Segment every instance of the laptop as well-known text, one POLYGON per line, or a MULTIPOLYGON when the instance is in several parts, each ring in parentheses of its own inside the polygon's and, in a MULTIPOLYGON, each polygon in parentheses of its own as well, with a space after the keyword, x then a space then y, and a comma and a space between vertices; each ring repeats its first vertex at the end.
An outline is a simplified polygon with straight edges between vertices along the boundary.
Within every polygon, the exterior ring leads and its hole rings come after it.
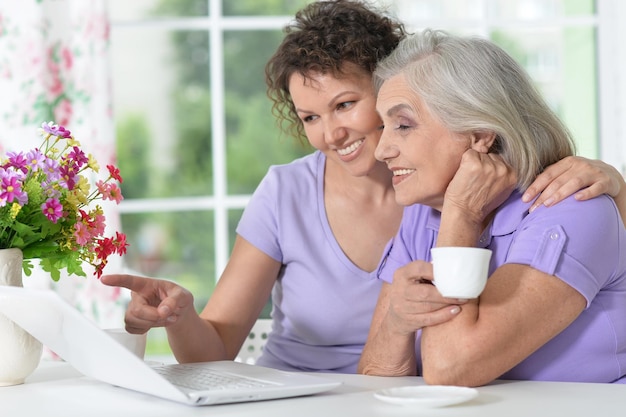
POLYGON ((288 372, 231 361, 221 361, 186 364, 175 364, 152 366, 134 354, 111 337, 103 330, 51 290, 5 286, 0 286, 0 312, 19 325, 84 375, 110 384, 162 398, 194 406, 267 400, 315 394, 333 389, 342 383, 322 377, 298 372, 288 372), (200 387, 192 386, 206 378, 211 380, 200 387))

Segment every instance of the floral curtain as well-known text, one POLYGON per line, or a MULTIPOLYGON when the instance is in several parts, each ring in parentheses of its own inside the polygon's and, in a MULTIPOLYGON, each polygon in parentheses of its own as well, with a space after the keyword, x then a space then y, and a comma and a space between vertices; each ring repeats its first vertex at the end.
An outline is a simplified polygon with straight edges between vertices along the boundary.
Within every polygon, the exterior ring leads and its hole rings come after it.
MULTIPOLYGON (((106 9, 106 0, 1 0, 0 8, 0 155, 6 155, 6 151, 24 151, 39 145, 41 138, 36 131, 44 121, 53 121, 68 128, 86 151, 93 154, 103 169, 108 164, 115 164, 115 143, 111 104, 109 68, 109 25, 106 9)), ((118 327, 122 325, 123 306, 126 294, 105 286, 86 268, 88 277, 63 276, 56 284, 41 269, 28 277, 24 276, 24 286, 53 287, 102 327, 118 327)), ((119 216, 114 206, 103 205, 108 228, 120 231, 119 216)), ((120 272, 122 265, 118 256, 112 256, 104 273, 120 272)))

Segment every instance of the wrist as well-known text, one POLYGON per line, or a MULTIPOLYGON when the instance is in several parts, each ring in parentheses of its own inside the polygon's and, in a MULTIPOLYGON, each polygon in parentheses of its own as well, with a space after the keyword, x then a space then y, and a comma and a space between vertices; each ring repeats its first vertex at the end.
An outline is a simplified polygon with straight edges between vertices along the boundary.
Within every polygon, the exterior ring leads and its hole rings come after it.
POLYGON ((437 246, 475 246, 482 232, 484 215, 475 213, 452 204, 444 204, 441 214, 441 220, 439 233, 437 239, 437 246))

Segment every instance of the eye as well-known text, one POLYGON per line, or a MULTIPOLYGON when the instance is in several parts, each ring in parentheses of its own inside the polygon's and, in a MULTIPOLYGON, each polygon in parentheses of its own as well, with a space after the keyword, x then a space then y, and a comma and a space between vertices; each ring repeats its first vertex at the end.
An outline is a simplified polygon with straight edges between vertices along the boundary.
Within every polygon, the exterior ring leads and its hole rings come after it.
POLYGON ((300 119, 305 123, 311 122, 317 119, 317 116, 313 115, 308 115, 310 116, 306 116, 302 118, 300 119))
POLYGON ((337 109, 339 110, 348 108, 354 104, 356 102, 352 101, 345 101, 347 102, 342 102, 337 105, 337 109))
POLYGON ((414 120, 411 119, 403 116, 395 119, 394 128, 394 130, 399 132, 403 134, 407 133, 411 130, 412 130, 417 126, 414 120))
POLYGON ((381 130, 380 131, 384 130, 385 126, 386 125, 382 125, 378 126, 377 130, 381 130))

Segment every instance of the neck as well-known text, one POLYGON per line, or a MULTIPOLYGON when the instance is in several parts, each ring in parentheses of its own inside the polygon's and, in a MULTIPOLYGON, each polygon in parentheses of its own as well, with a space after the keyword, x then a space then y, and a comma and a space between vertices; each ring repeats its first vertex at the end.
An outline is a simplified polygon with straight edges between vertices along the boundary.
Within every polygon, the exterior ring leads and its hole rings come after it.
POLYGON ((353 175, 345 169, 337 164, 327 160, 325 171, 325 186, 326 190, 331 190, 355 196, 360 196, 369 200, 390 198, 395 201, 395 194, 391 180, 392 174, 383 163, 377 163, 375 169, 370 170, 367 174, 361 175, 353 175))

